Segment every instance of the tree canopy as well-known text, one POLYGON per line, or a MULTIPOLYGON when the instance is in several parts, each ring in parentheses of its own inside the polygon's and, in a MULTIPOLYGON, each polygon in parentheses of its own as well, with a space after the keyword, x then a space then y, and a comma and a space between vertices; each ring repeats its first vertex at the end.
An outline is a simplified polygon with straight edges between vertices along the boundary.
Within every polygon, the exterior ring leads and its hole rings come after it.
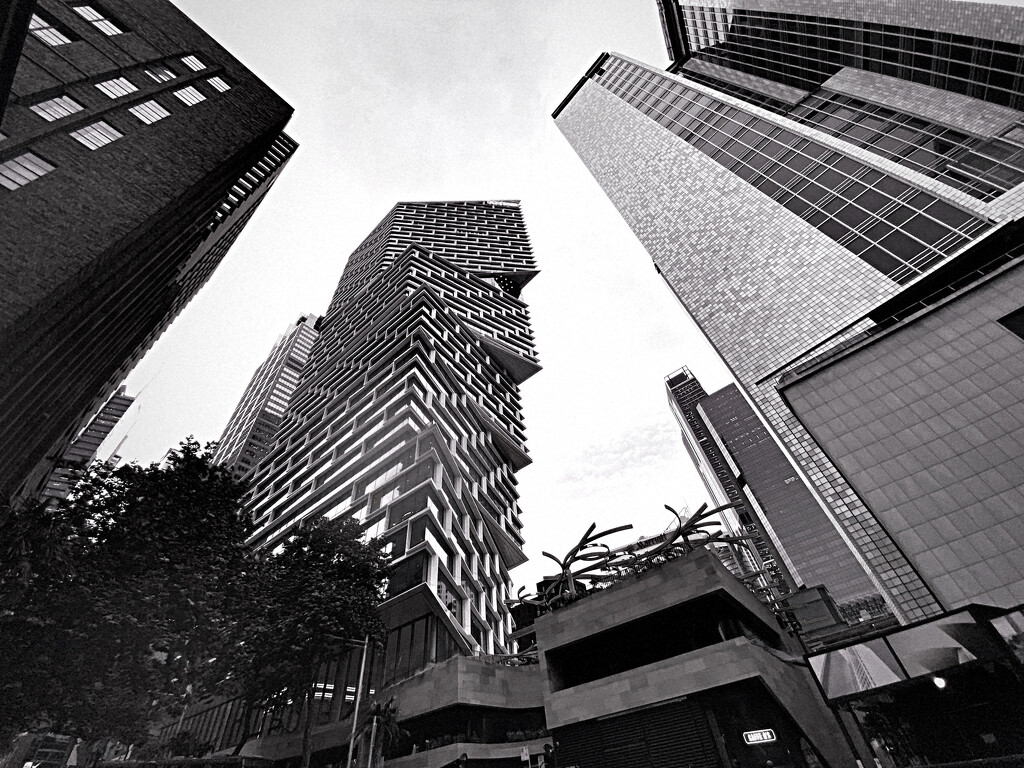
POLYGON ((379 637, 383 629, 377 612, 388 571, 382 540, 363 541, 360 523, 351 519, 305 522, 276 552, 253 552, 245 543, 254 527, 240 506, 246 489, 226 468, 212 464, 212 445, 202 447, 190 437, 160 465, 92 466, 66 501, 14 504, 0 510, 0 736, 25 730, 52 730, 90 739, 116 739, 126 743, 143 743, 150 727, 207 694, 242 695, 253 706, 298 705, 304 726, 304 758, 308 766, 315 684, 321 666, 364 636, 379 637))
POLYGON ((97 464, 86 473, 68 501, 11 504, 0 512, 0 659, 0 728, 9 732, 45 728, 82 736, 141 741, 152 718, 179 707, 186 694, 210 685, 215 671, 207 662, 223 651, 229 629, 228 594, 250 560, 244 542, 252 527, 239 505, 246 488, 224 468, 212 464, 210 451, 189 438, 160 465, 109 467, 97 464))
POLYGON ((384 630, 376 608, 383 596, 389 566, 382 539, 363 541, 360 523, 349 517, 331 521, 321 518, 304 525, 278 551, 260 560, 246 575, 244 597, 235 604, 238 614, 227 664, 249 703, 290 702, 302 712, 303 746, 302 766, 308 766, 315 686, 322 665, 345 652, 357 639, 380 637, 384 630))

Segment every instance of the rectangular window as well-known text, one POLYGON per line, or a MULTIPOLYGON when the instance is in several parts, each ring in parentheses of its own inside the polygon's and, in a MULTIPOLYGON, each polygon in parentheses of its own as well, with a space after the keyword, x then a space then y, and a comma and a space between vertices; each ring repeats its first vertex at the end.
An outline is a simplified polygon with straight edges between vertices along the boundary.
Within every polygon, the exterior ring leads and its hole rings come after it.
POLYGON ((70 136, 93 151, 114 141, 122 137, 122 134, 115 129, 106 122, 100 121, 77 130, 70 133, 70 136))
POLYGON ((1022 339, 1024 339, 1024 308, 1015 311, 999 319, 998 322, 1010 331, 1022 339))
POLYGON ((62 96, 30 106, 30 109, 45 120, 52 121, 62 118, 83 110, 83 106, 67 96, 62 96))
POLYGON ((1016 125, 1003 134, 1003 138, 1008 139, 1024 146, 1024 126, 1016 125))
POLYGON ((105 11, 101 11, 98 6, 92 5, 79 5, 77 6, 72 6, 72 9, 106 35, 111 36, 121 34, 124 32, 118 24, 113 21, 105 11))
POLYGON ((114 79, 96 84, 96 87, 113 100, 138 90, 136 86, 124 77, 114 79))
POLYGON ((151 100, 130 108, 129 111, 145 124, 152 124, 170 115, 171 113, 154 100, 151 100))
POLYGON ((182 57, 181 62, 187 66, 191 71, 199 71, 206 68, 206 65, 194 55, 182 57))
POLYGON ((218 77, 208 78, 207 82, 219 92, 224 92, 230 89, 230 87, 222 78, 218 77))
POLYGON ((160 83, 169 81, 175 79, 176 75, 171 70, 164 66, 153 66, 145 69, 145 73, 154 81, 160 83))
POLYGON ((45 20, 37 14, 33 14, 30 20, 29 29, 30 33, 47 45, 52 47, 69 43, 73 41, 65 32, 56 28, 50 20, 45 20))
POLYGON ((30 152, 0 163, 0 185, 10 190, 14 190, 54 170, 54 167, 33 153, 30 152))
POLYGON ((190 86, 174 92, 175 96, 184 103, 189 106, 192 106, 206 99, 206 97, 194 87, 190 86))

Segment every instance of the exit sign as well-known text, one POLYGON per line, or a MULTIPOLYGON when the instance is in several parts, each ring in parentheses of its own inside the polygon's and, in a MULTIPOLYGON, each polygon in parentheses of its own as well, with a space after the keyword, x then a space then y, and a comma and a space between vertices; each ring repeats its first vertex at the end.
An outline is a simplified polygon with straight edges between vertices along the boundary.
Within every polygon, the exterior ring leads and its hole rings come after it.
POLYGON ((763 729, 754 731, 744 732, 743 737, 746 744, 750 745, 767 743, 776 741, 776 735, 772 729, 763 729))

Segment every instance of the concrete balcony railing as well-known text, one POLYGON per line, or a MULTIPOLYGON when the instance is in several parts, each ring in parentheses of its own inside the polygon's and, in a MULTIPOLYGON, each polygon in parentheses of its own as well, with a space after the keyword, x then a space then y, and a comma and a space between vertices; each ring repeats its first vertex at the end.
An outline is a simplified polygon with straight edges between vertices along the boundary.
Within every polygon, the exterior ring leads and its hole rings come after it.
POLYGON ((471 764, 476 761, 505 759, 512 760, 520 758, 525 748, 531 756, 544 754, 544 745, 552 743, 551 737, 527 741, 491 744, 458 742, 433 749, 385 761, 386 768, 443 768, 452 764, 462 755, 466 755, 471 764))

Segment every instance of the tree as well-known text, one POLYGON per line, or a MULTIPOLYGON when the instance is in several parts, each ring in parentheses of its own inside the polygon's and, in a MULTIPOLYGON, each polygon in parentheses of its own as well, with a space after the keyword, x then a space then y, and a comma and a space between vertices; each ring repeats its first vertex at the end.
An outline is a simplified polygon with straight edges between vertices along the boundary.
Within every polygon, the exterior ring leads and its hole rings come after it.
POLYGON ((22 499, 6 500, 0 507, 0 619, 13 614, 13 609, 22 602, 33 583, 42 578, 58 578, 69 571, 70 541, 81 528, 83 522, 80 517, 67 514, 68 510, 59 510, 53 503, 22 499))
POLYGON ((233 630, 232 654, 226 662, 249 703, 289 703, 299 711, 303 736, 301 768, 309 768, 317 677, 323 665, 345 652, 349 641, 367 636, 380 637, 384 630, 376 608, 383 597, 389 562, 381 539, 363 541, 361 525, 351 518, 329 521, 321 518, 300 528, 278 553, 270 554, 248 572, 244 590, 245 599, 236 603, 239 611, 233 630))
POLYGON ((239 507, 246 486, 234 480, 227 469, 212 464, 211 445, 204 449, 190 437, 161 466, 91 467, 68 501, 43 505, 14 506, 0 516, 0 532, 13 534, 0 552, 0 659, 0 727, 17 730, 44 727, 87 737, 112 737, 126 742, 141 741, 153 716, 181 706, 186 697, 212 685, 221 671, 208 662, 224 652, 232 615, 227 606, 232 589, 250 561, 244 544, 252 526, 239 507))

